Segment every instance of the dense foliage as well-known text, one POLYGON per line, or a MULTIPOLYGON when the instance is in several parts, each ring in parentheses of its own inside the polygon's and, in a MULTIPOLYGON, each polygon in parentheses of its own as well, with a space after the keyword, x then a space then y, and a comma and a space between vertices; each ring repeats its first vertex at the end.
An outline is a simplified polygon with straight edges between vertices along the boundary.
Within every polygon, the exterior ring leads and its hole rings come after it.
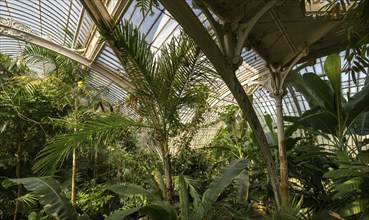
MULTIPOLYGON (((209 66, 205 57, 195 43, 184 34, 174 39, 156 56, 151 52, 149 44, 138 30, 128 23, 121 22, 114 29, 114 33, 101 33, 104 39, 117 46, 119 59, 125 70, 125 80, 130 83, 128 102, 115 106, 101 99, 100 92, 89 86, 88 72, 85 67, 65 57, 36 46, 28 45, 20 58, 12 58, 0 53, 0 168, 2 183, 0 187, 0 219, 159 219, 205 220, 219 219, 369 219, 369 153, 367 136, 369 132, 369 79, 364 80, 357 94, 344 94, 341 76, 346 73, 356 77, 358 72, 365 73, 365 66, 368 62, 367 36, 351 41, 353 47, 347 50, 344 67, 338 54, 328 56, 324 63, 325 80, 313 73, 295 76, 292 83, 294 90, 304 96, 310 109, 298 117, 285 117, 285 121, 290 123, 285 127, 288 162, 289 189, 293 198, 279 207, 275 204, 273 192, 265 163, 254 135, 237 106, 230 105, 215 110, 219 115, 218 120, 211 124, 219 128, 210 143, 200 148, 193 148, 191 144, 198 129, 206 125, 203 115, 210 110, 207 101, 211 92, 207 75, 209 66), (50 67, 40 76, 26 66, 41 64, 50 67), (133 117, 125 115, 119 110, 129 108, 135 113, 133 117), (185 120, 180 117, 183 111, 192 112, 192 116, 185 120), (330 144, 321 143, 323 138, 330 144), (341 72, 350 66, 350 71, 341 72)), ((277 165, 278 160, 276 128, 271 116, 265 115, 268 141, 277 165)), ((139 1, 144 11, 157 1, 139 1)), ((361 1, 358 8, 363 11, 367 6, 368 1, 361 1)), ((359 22, 368 22, 365 13, 359 22)))

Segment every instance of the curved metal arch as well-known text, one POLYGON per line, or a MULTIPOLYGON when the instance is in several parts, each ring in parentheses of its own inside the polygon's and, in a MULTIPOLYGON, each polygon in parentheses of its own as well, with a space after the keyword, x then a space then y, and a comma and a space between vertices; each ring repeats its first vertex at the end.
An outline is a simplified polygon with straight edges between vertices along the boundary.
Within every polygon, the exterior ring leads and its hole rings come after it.
POLYGON ((33 29, 22 23, 12 19, 8 19, 0 18, 0 35, 6 36, 29 43, 31 43, 42 47, 67 57, 87 67, 88 68, 98 72, 118 85, 123 89, 127 90, 130 87, 128 83, 124 81, 124 78, 117 74, 115 71, 101 65, 94 63, 90 60, 78 54, 67 48, 52 42, 50 37, 48 36, 41 35, 34 31, 33 29))

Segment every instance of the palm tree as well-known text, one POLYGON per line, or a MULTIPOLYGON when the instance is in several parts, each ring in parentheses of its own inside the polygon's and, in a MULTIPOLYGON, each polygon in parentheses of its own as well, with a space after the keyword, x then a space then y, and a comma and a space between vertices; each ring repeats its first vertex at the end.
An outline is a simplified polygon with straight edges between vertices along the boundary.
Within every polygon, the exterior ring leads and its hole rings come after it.
POLYGON ((161 52, 160 56, 155 57, 144 37, 138 30, 126 22, 122 22, 115 28, 113 33, 103 34, 109 41, 114 43, 119 52, 118 56, 125 71, 124 76, 130 85, 128 89, 129 95, 126 106, 133 109, 141 120, 135 121, 122 115, 112 114, 96 118, 82 125, 76 133, 56 137, 53 143, 40 153, 38 161, 35 165, 35 170, 45 174, 48 166, 56 167, 55 162, 59 162, 77 146, 92 140, 101 143, 113 140, 124 132, 128 127, 144 128, 150 132, 153 144, 159 147, 163 163, 163 167, 166 184, 166 197, 168 201, 172 201, 172 181, 170 155, 170 139, 188 128, 201 122, 203 113, 208 109, 206 102, 209 91, 208 87, 203 83, 201 77, 207 69, 204 65, 202 54, 194 42, 185 36, 174 38, 161 52), (187 122, 181 121, 181 114, 182 110, 192 110, 194 116, 187 122))
MULTIPOLYGON (((71 91, 73 91, 73 97, 67 101, 66 105, 68 104, 71 110, 71 116, 76 125, 77 121, 78 115, 79 108, 80 110, 79 99, 81 94, 81 90, 79 89, 78 82, 82 82, 86 80, 88 71, 76 62, 64 56, 44 48, 40 47, 36 45, 28 45, 22 52, 22 54, 26 60, 30 63, 37 64, 42 64, 44 68, 44 72, 47 76, 56 77, 64 83, 70 87, 71 91)), ((72 158, 72 166, 71 197, 71 201, 74 206, 75 194, 76 161, 77 159, 75 150, 73 151, 72 158)))

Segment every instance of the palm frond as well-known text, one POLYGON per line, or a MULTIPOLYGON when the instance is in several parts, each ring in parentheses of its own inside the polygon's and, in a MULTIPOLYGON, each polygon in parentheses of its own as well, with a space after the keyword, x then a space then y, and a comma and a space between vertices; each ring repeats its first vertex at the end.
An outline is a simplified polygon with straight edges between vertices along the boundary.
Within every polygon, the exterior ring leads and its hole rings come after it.
POLYGON ((65 160, 72 151, 78 147, 86 146, 90 146, 94 144, 99 144, 103 146, 114 141, 118 137, 122 135, 131 127, 138 126, 137 123, 130 119, 116 114, 105 115, 99 116, 78 126, 76 133, 72 131, 66 134, 58 135, 52 139, 51 143, 42 150, 37 157, 37 160, 33 168, 34 171, 40 175, 52 174, 60 163, 65 160))
POLYGON ((155 61, 154 56, 151 52, 149 44, 145 40, 144 35, 140 33, 138 29, 131 24, 126 21, 119 23, 114 29, 112 33, 101 33, 104 38, 111 42, 118 51, 117 55, 124 69, 131 84, 137 89, 142 89, 143 91, 150 92, 150 87, 148 86, 152 81, 152 75, 155 71, 155 61))
POLYGON ((56 65, 57 65, 55 61, 58 54, 51 51, 42 47, 36 45, 30 44, 28 46, 23 49, 22 54, 23 57, 29 62, 33 64, 45 62, 52 64, 56 67, 56 65))
POLYGON ((154 6, 158 6, 158 1, 156 0, 135 0, 136 2, 136 7, 139 8, 142 13, 143 14, 147 13, 152 12, 152 7, 154 6))
POLYGON ((32 193, 28 193, 22 196, 17 198, 16 200, 21 202, 25 204, 29 207, 32 207, 36 205, 39 198, 40 197, 32 193))

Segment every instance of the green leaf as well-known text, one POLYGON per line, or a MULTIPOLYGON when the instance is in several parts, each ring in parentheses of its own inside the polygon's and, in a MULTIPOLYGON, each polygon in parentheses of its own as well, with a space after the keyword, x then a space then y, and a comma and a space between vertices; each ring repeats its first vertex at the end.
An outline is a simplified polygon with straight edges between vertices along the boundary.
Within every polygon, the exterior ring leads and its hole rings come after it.
POLYGON ((167 209, 169 208, 164 205, 166 204, 160 204, 152 203, 154 204, 149 204, 141 208, 139 211, 141 214, 145 214, 149 216, 149 219, 154 220, 163 220, 165 219, 172 220, 176 219, 176 215, 172 215, 174 214, 169 211, 172 211, 167 209))
POLYGON ((221 192, 232 182, 234 178, 240 174, 247 166, 248 164, 248 160, 246 159, 239 159, 232 162, 232 163, 225 167, 221 170, 219 175, 210 183, 209 187, 204 193, 203 197, 202 202, 204 206, 204 214, 205 214, 210 210, 212 206, 216 201, 221 192))
POLYGON ((347 153, 348 152, 346 152, 342 150, 337 150, 336 152, 337 158, 339 162, 339 167, 342 168, 350 168, 351 166, 351 160, 347 153))
POLYGON ((340 169, 336 170, 333 170, 328 172, 323 175, 323 177, 328 178, 338 179, 343 178, 348 178, 360 175, 361 174, 360 172, 356 170, 346 169, 340 169))
POLYGON ((77 219, 77 214, 65 196, 61 194, 61 187, 59 183, 49 177, 27 177, 29 178, 12 179, 8 179, 18 184, 23 184, 26 189, 33 192, 36 195, 40 197, 39 200, 40 204, 44 207, 45 211, 50 215, 55 216, 60 219, 64 220, 70 220, 77 219))
POLYGON ((202 204, 200 200, 200 196, 199 194, 193 185, 189 184, 189 190, 190 194, 193 199, 193 207, 197 214, 198 212, 201 217, 203 214, 203 208, 202 204))
POLYGON ((369 101, 369 83, 365 84, 363 88, 357 93, 348 100, 343 107, 343 110, 346 116, 348 123, 346 124, 350 125, 360 114, 369 110, 368 99, 369 101))
POLYGON ((364 136, 369 134, 369 111, 366 112, 362 113, 356 118, 356 119, 353 123, 351 127, 355 134, 364 136))
POLYGON ((56 169, 58 165, 66 159, 74 149, 84 145, 91 145, 91 143, 98 144, 105 146, 106 144, 114 142, 116 138, 124 134, 129 127, 139 126, 137 123, 130 119, 117 114, 109 114, 107 115, 100 115, 80 125, 76 132, 72 131, 65 134, 55 136, 47 146, 38 154, 36 163, 34 165, 33 170, 40 175, 45 175, 53 173, 56 169))
POLYGON ((107 189, 112 191, 117 194, 122 196, 125 195, 141 195, 146 196, 149 202, 160 201, 162 201, 161 200, 160 196, 156 195, 140 186, 134 185, 113 185, 105 187, 107 188, 107 189))
POLYGON ((334 90, 335 96, 337 100, 336 107, 341 107, 341 103, 340 100, 342 96, 341 93, 341 57, 337 54, 332 54, 327 57, 324 63, 324 70, 334 90))
POLYGON ((28 218, 26 219, 31 220, 38 220, 38 216, 36 212, 32 212, 27 216, 28 218))
POLYGON ((303 95, 311 108, 318 107, 322 107, 331 113, 335 113, 334 102, 335 102, 334 95, 332 88, 321 78, 314 73, 307 73, 302 76, 300 75, 296 75, 293 80, 292 84, 295 89, 303 95))
POLYGON ((362 183, 364 183, 364 178, 360 176, 359 177, 355 177, 344 182, 345 183, 340 184, 335 187, 336 190, 342 192, 351 192, 359 189, 362 183))
POLYGON ((358 200, 353 202, 346 206, 341 212, 343 217, 359 214, 360 213, 367 209, 369 204, 369 200, 367 199, 360 199, 358 200))
POLYGON ((249 198, 250 182, 250 175, 248 171, 249 170, 244 170, 239 174, 238 179, 238 180, 240 195, 240 202, 246 204, 247 204, 248 198, 249 198))
POLYGON ((188 188, 184 178, 182 174, 179 177, 179 188, 180 206, 180 211, 181 209, 180 215, 182 220, 189 220, 189 201, 188 188))
POLYGON ((6 179, 2 181, 2 186, 6 189, 12 186, 18 185, 17 184, 17 183, 8 179, 6 179))
POLYGON ((369 164, 369 150, 364 151, 360 152, 357 156, 362 162, 367 164, 368 166, 369 164))
POLYGON ((142 208, 140 207, 136 207, 134 208, 129 209, 125 210, 122 210, 114 213, 108 216, 107 216, 106 220, 121 220, 133 213, 137 212, 142 208))
POLYGON ((291 125, 287 127, 286 126, 285 133, 286 138, 292 137, 293 133, 299 128, 299 125, 294 123, 294 124, 291 125))
POLYGON ((319 130, 324 133, 333 134, 331 135, 336 135, 337 126, 337 119, 336 115, 328 111, 323 111, 318 107, 309 110, 303 113, 300 117, 297 122, 305 127, 311 127, 315 129, 319 130))
POLYGON ((264 118, 266 123, 273 138, 274 142, 274 143, 278 143, 277 133, 276 135, 273 124, 273 120, 271 116, 268 114, 263 116, 265 117, 264 118))

